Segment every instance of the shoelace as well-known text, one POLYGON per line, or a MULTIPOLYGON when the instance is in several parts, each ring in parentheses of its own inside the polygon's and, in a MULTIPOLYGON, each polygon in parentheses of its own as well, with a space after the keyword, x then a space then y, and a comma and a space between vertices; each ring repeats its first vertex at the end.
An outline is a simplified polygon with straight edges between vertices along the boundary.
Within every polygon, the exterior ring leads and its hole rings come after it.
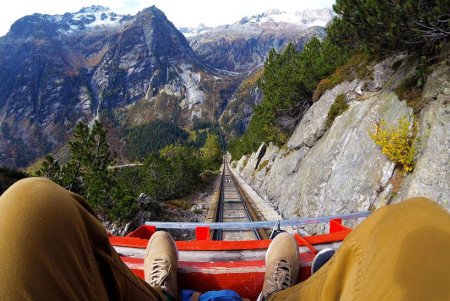
POLYGON ((164 289, 166 288, 166 284, 165 280, 169 274, 171 266, 169 262, 166 260, 161 258, 157 258, 152 262, 151 269, 151 273, 149 283, 152 286, 156 286, 160 287, 164 289))
POLYGON ((267 288, 265 292, 264 291, 264 296, 267 297, 273 293, 290 287, 291 283, 290 267, 289 263, 284 260, 278 260, 272 274, 271 274, 269 279, 267 279, 267 288))

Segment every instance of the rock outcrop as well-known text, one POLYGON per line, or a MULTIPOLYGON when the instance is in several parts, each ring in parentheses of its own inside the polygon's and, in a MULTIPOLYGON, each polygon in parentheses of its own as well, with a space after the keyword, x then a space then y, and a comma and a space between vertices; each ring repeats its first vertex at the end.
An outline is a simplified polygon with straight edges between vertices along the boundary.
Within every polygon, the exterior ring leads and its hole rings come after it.
MULTIPOLYGON (((232 165, 241 176, 285 218, 300 218, 312 216, 322 216, 359 211, 372 210, 392 202, 399 202, 407 197, 424 196, 434 199, 449 210, 450 186, 449 164, 450 160, 450 81, 448 60, 432 67, 433 72, 428 78, 423 94, 423 101, 428 103, 419 116, 419 139, 416 168, 413 172, 402 176, 397 168, 380 150, 370 137, 369 133, 381 119, 395 125, 402 116, 412 117, 412 109, 394 93, 396 87, 415 70, 406 59, 397 71, 393 71, 392 64, 404 57, 396 57, 384 61, 374 66, 372 76, 366 79, 344 82, 325 92, 318 101, 314 103, 301 120, 285 147, 279 148, 271 144, 248 156, 243 157, 232 165), (329 129, 325 125, 329 109, 338 94, 344 94, 349 105, 348 110, 336 118, 329 129), (401 185, 395 184, 394 178, 404 178, 401 185), (259 154, 264 148, 264 156, 258 161, 259 154)), ((324 224, 308 229, 311 233, 324 231, 324 224)))
POLYGON ((253 113, 253 109, 257 104, 261 103, 263 97, 262 92, 257 86, 257 82, 262 73, 262 69, 260 69, 249 75, 234 92, 232 97, 228 102, 219 119, 219 122, 223 130, 232 137, 238 137, 245 133, 253 113))
POLYGON ((398 197, 393 202, 397 202, 405 198, 417 196, 427 196, 437 201, 450 211, 450 74, 448 61, 439 65, 429 77, 425 86, 422 100, 430 104, 421 114, 420 125, 420 145, 417 163, 414 172, 405 179, 405 183, 398 193, 398 197))

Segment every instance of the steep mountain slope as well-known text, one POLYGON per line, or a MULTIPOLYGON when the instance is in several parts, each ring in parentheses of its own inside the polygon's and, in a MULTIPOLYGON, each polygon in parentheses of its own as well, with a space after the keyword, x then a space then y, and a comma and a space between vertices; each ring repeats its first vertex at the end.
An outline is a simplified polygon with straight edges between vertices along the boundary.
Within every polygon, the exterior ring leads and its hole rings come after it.
POLYGON ((211 119, 218 118, 226 100, 231 94, 236 85, 234 78, 214 70, 199 61, 185 38, 158 8, 151 7, 140 12, 135 16, 120 16, 103 7, 94 6, 83 9, 77 13, 53 16, 36 14, 22 18, 14 23, 7 35, 0 39, 0 165, 15 166, 25 166, 33 160, 63 145, 77 121, 89 122, 105 114, 127 125, 140 123, 159 118, 174 118, 182 125, 188 124, 194 115, 211 119))
POLYGON ((263 97, 262 92, 257 86, 257 82, 263 71, 262 67, 251 73, 240 85, 233 94, 225 109, 220 117, 219 122, 224 131, 231 137, 238 137, 245 133, 253 113, 253 107, 260 103, 261 103, 263 97))
POLYGON ((212 28, 201 26, 197 28, 186 28, 180 29, 189 40, 190 44, 200 59, 217 68, 231 71, 244 72, 250 71, 262 65, 270 49, 274 48, 278 51, 292 41, 300 50, 306 42, 313 37, 323 37, 325 33, 324 26, 333 19, 334 13, 329 8, 319 10, 307 10, 290 14, 277 10, 272 10, 250 17, 246 17, 235 23, 212 28))
MULTIPOLYGON (((413 109, 403 100, 399 99, 396 88, 417 72, 412 59, 402 55, 387 59, 371 67, 371 73, 367 77, 346 81, 327 91, 310 108, 303 117, 284 148, 279 148, 271 144, 262 146, 258 151, 232 163, 238 173, 264 198, 286 218, 321 216, 375 209, 387 204, 398 202, 408 197, 425 196, 433 199, 450 211, 450 191, 448 187, 450 180, 450 114, 449 105, 450 93, 449 50, 447 46, 447 51, 436 64, 430 67, 430 73, 419 101, 424 107, 416 117, 418 121, 418 139, 415 170, 411 173, 405 173, 386 157, 370 137, 369 132, 374 131, 376 124, 383 120, 390 124, 396 124, 403 115, 412 119, 413 109), (330 127, 326 126, 327 115, 339 94, 344 95, 349 106, 348 110, 336 118, 330 127)), ((320 232, 325 230, 321 227, 308 229, 312 232, 320 232)))

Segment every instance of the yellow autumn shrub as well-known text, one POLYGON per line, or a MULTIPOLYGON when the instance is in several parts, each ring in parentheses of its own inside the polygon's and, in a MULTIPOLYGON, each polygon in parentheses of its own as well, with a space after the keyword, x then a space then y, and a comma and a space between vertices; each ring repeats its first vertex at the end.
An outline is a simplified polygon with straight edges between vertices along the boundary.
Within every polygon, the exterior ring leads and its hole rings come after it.
POLYGON ((378 146, 380 146, 382 153, 386 155, 389 159, 397 165, 403 167, 404 171, 408 172, 413 170, 415 164, 414 159, 416 151, 417 135, 417 122, 413 121, 412 124, 407 117, 403 116, 399 120, 397 125, 388 125, 385 120, 381 120, 375 127, 375 130, 369 133, 370 136, 378 146))

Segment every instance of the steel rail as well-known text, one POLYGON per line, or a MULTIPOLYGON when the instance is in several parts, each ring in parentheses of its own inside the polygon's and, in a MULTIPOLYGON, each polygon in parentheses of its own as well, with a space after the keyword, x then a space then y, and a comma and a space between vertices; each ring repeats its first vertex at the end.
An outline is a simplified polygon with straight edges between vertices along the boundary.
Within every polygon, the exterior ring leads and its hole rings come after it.
MULTIPOLYGON (((243 195, 238 183, 237 182, 235 178, 233 176, 231 172, 230 171, 230 176, 232 181, 236 187, 239 194, 239 197, 241 201, 243 204, 244 209, 248 219, 251 221, 253 221, 253 219, 252 215, 251 215, 244 196, 243 195)), ((258 228, 253 228, 253 231, 255 235, 258 240, 262 239, 261 235, 258 230, 258 228)), ((227 163, 226 160, 224 164, 227 166, 227 170, 229 168, 227 163)))
MULTIPOLYGON (((223 168, 221 182, 221 189, 220 196, 217 208, 216 219, 216 223, 222 223, 225 216, 225 204, 228 204, 229 200, 226 197, 226 191, 234 191, 236 192, 242 207, 242 211, 248 221, 255 220, 251 213, 245 198, 242 194, 242 192, 238 184, 229 169, 226 158, 224 156, 223 164, 223 168)), ((213 235, 213 240, 223 240, 224 234, 225 229, 219 228, 212 231, 213 235)), ((262 238, 259 232, 260 230, 256 228, 253 228, 252 231, 256 239, 260 239, 262 238)), ((228 233, 229 232, 235 229, 226 229, 228 233)))
MULTIPOLYGON (((223 169, 221 177, 220 195, 218 205, 217 207, 216 220, 221 221, 223 221, 223 209, 224 189, 225 191, 224 185, 225 171, 226 165, 224 159, 223 164, 223 169)), ((222 229, 217 229, 213 231, 213 240, 222 240, 223 236, 223 232, 222 229)))

